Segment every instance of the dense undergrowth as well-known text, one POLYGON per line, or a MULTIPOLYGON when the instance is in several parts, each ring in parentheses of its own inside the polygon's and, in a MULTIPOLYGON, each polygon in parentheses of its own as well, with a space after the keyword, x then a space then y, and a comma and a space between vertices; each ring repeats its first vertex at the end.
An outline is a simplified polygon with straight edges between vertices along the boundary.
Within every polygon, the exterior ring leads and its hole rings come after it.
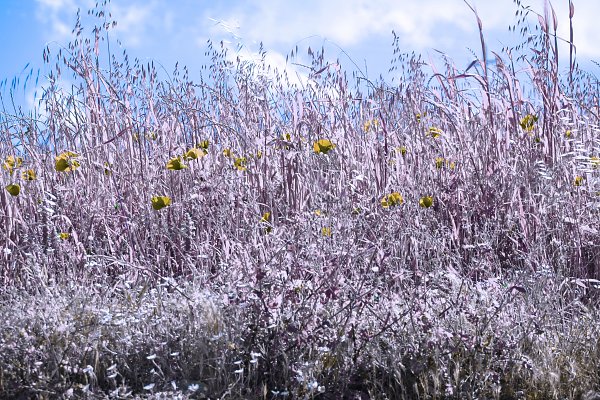
MULTIPOLYGON (((441 70, 397 49, 390 72, 395 82, 373 82, 355 71, 350 78, 339 63, 310 50, 309 76, 298 84, 264 64, 234 60, 223 46, 207 45, 212 62, 199 82, 193 82, 185 68, 162 80, 153 65, 102 53, 111 23, 97 24, 89 39, 78 22, 73 41, 53 56, 49 48, 43 54, 51 73, 38 109, 28 114, 4 110, 1 116, 0 269, 0 397, 7 398, 291 398, 417 398, 504 399, 591 398, 600 388, 600 326, 598 322, 600 151, 597 78, 578 69, 573 56, 564 74, 560 74, 555 22, 542 14, 535 29, 529 27, 528 10, 518 5, 525 46, 494 53, 495 63, 480 58, 467 72, 458 71, 447 58, 441 70), (65 75, 72 86, 61 87, 65 75)), ((106 22, 103 8, 90 14, 106 22)))

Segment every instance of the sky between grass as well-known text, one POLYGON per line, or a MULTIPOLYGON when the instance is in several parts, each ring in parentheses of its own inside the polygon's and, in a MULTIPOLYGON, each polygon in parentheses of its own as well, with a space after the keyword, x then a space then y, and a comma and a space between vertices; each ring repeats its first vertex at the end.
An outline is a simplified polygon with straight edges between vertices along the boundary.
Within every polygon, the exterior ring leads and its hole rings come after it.
MULTIPOLYGON (((459 68, 466 68, 474 58, 473 52, 480 57, 479 35, 474 14, 463 0, 305 0, 301 1, 253 0, 209 1, 205 0, 111 0, 109 9, 118 24, 113 34, 132 58, 159 63, 170 73, 176 62, 189 67, 191 79, 198 79, 200 67, 208 62, 204 57, 208 38, 216 42, 224 40, 231 49, 230 55, 253 59, 261 41, 267 51, 267 62, 280 68, 286 67, 286 55, 297 46, 302 55, 310 45, 314 49, 326 48, 326 59, 333 61, 339 58, 345 69, 354 70, 358 68, 369 78, 375 80, 382 74, 388 82, 391 77, 388 71, 392 57, 392 29, 399 36, 402 51, 421 53, 426 61, 440 60, 438 51, 448 54, 459 68)), ((42 65, 42 51, 47 44, 56 52, 69 41, 79 7, 83 16, 94 4, 95 0, 3 0, 0 10, 0 55, 0 81, 6 79, 5 87, 10 87, 13 78, 20 78, 20 89, 26 103, 33 104, 34 84, 23 90, 23 81, 32 68, 35 73, 42 65)), ((518 32, 509 33, 508 27, 515 24, 516 7, 512 0, 470 0, 469 3, 479 12, 489 49, 499 52, 503 47, 513 45, 521 41, 518 32)), ((595 21, 600 12, 600 2, 596 0, 573 0, 575 8, 574 23, 574 40, 579 64, 592 73, 600 69, 590 61, 600 61, 599 33, 595 21)), ((559 37, 569 38, 568 0, 552 2, 557 16, 559 37)), ((523 4, 539 14, 544 14, 544 0, 523 0, 523 4)), ((563 44, 561 57, 564 69, 568 69, 568 48, 563 44)), ((113 51, 119 50, 116 40, 110 39, 113 51)), ((308 71, 288 65, 301 75, 308 71)), ((42 68, 40 78, 41 85, 45 74, 42 68)), ((94 26, 83 25, 89 32, 94 26)), ((538 21, 530 18, 531 27, 538 21)))

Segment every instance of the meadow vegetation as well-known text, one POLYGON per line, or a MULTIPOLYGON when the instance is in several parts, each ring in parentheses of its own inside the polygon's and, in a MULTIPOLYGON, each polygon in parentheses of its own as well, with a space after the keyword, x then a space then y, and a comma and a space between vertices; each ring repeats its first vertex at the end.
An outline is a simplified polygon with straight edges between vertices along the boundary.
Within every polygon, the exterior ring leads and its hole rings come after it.
MULTIPOLYGON (((210 63, 196 82, 184 66, 163 78, 154 64, 112 53, 105 38, 114 25, 103 7, 89 11, 95 28, 88 32, 78 21, 71 44, 54 52, 47 48, 43 54, 49 73, 37 110, 23 112, 4 95, 0 123, 0 219, 0 398, 101 398, 414 399, 591 399, 600 388, 599 257, 600 164, 599 87, 596 77, 578 68, 573 44, 567 67, 561 64, 552 9, 538 17, 516 1, 523 45, 495 52, 486 48, 483 32, 477 61, 466 71, 459 70, 447 56, 436 67, 414 54, 403 54, 395 37, 390 83, 369 80, 358 71, 349 73, 322 51, 308 49, 307 78, 297 83, 261 62, 235 60, 223 45, 206 44, 210 63)), ((289 60, 300 59, 296 49, 289 60)))

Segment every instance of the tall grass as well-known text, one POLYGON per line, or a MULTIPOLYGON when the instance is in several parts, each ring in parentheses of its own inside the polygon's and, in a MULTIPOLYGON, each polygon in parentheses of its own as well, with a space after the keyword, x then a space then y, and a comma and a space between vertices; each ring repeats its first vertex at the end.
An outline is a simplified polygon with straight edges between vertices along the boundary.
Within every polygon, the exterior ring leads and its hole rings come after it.
POLYGON ((2 186, 19 185, 1 191, 0 273, 1 277, 0 392, 4 398, 114 397, 247 398, 492 398, 501 399, 590 398, 600 389, 598 299, 600 241, 598 231, 600 152, 597 78, 578 69, 572 52, 566 76, 560 74, 556 26, 550 6, 531 29, 527 9, 516 3, 526 44, 497 53, 487 49, 480 18, 482 56, 466 71, 459 71, 447 56, 441 68, 424 62, 418 55, 402 54, 397 37, 391 69, 395 82, 370 81, 358 72, 349 77, 339 64, 310 49, 309 81, 292 84, 285 72, 272 71, 264 62, 232 61, 225 47, 207 43, 211 63, 196 83, 182 67, 163 80, 154 65, 104 52, 108 32, 113 26, 102 7, 90 11, 99 21, 89 35, 78 21, 72 42, 55 54, 46 48, 43 58, 51 71, 37 113, 3 112, 1 119, 2 186))

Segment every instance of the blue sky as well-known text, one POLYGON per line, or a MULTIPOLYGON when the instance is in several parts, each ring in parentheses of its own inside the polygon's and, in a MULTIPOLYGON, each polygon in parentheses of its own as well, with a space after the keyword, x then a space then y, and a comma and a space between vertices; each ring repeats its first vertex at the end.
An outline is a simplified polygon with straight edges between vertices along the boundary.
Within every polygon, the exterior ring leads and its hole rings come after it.
MULTIPOLYGON (((176 61, 189 67, 191 78, 197 79, 208 39, 223 40, 231 47, 230 55, 245 58, 255 57, 259 42, 263 42, 269 63, 280 68, 286 67, 285 57, 296 45, 304 55, 309 45, 314 49, 326 47, 326 58, 333 60, 339 58, 344 69, 355 68, 340 48, 373 80, 382 74, 386 77, 392 56, 392 29, 400 36, 401 51, 422 53, 425 61, 438 59, 436 49, 448 54, 459 66, 465 67, 472 59, 469 48, 479 54, 479 37, 475 17, 463 0, 311 0, 295 1, 273 0, 112 0, 108 8, 118 23, 113 32, 131 56, 146 61, 153 60, 163 65, 168 72, 172 71, 176 61)), ((18 77, 23 81, 29 69, 42 67, 42 51, 47 43, 55 51, 69 42, 78 7, 85 14, 96 0, 2 0, 0 11, 0 51, 2 58, 0 65, 0 80, 18 77)), ((508 26, 514 24, 516 7, 512 0, 469 0, 480 15, 489 49, 499 51, 505 45, 514 44, 520 39, 518 34, 508 32, 508 26)), ((598 69, 589 60, 600 61, 600 47, 597 43, 600 38, 595 20, 600 13, 600 2, 596 0, 574 0, 575 41, 579 63, 597 74, 598 69)), ((553 3, 556 12, 560 37, 568 38, 568 0, 553 3)), ((544 12, 544 0, 521 0, 539 14, 544 12)), ((563 45, 562 57, 569 53, 563 45)), ((113 49, 117 48, 116 41, 111 39, 113 49)), ((84 25, 89 31, 93 27, 84 25)))

